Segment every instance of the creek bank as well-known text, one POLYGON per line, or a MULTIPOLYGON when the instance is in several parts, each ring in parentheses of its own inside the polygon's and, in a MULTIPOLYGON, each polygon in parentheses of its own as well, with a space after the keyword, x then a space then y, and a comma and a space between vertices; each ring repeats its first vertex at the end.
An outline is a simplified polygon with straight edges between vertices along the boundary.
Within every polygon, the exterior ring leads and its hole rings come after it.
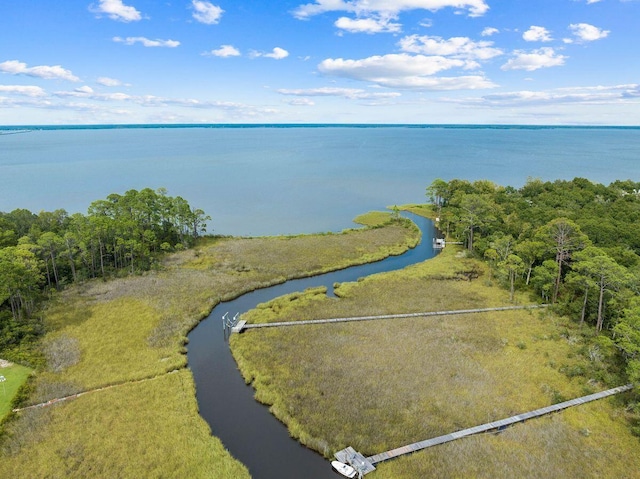
POLYGON ((208 318, 197 325, 189 334, 188 359, 197 387, 197 398, 201 415, 210 425, 213 435, 218 436, 232 455, 246 465, 255 479, 271 479, 287 477, 326 478, 334 477, 328 462, 318 454, 291 438, 288 429, 270 413, 269 409, 255 400, 253 388, 245 383, 231 354, 223 333, 221 318, 227 311, 232 316, 249 310, 276 297, 313 287, 324 286, 331 292, 335 283, 350 282, 362 277, 381 272, 395 270, 432 257, 435 253, 429 240, 436 234, 431 220, 410 213, 409 216, 420 229, 423 240, 414 248, 401 255, 316 276, 288 281, 268 288, 255 290, 228 302, 221 303, 214 308, 208 318))

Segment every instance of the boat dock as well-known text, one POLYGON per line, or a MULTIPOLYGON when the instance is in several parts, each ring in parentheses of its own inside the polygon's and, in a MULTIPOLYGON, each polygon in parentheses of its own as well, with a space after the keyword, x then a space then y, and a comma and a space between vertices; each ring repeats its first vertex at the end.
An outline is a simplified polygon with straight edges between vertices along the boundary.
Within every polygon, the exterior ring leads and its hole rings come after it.
POLYGON ((240 333, 248 329, 310 325, 363 321, 391 319, 410 318, 451 315, 505 311, 543 308, 548 306, 544 304, 542 305, 512 306, 458 310, 438 311, 398 314, 337 318, 310 320, 289 321, 265 323, 247 323, 243 320, 238 321, 232 328, 232 333, 240 333))
POLYGON ((549 406, 507 418, 480 425, 404 446, 368 457, 366 457, 349 447, 336 453, 335 457, 342 462, 349 464, 364 475, 375 470, 375 464, 403 455, 408 454, 434 446, 472 435, 497 430, 501 430, 511 425, 562 410, 571 407, 587 403, 631 390, 633 385, 629 384, 549 406))
POLYGON ((351 447, 348 447, 335 454, 336 459, 342 463, 351 465, 354 469, 362 475, 365 475, 372 472, 376 469, 371 462, 360 453, 351 447))
POLYGON ((443 238, 433 238, 432 243, 432 247, 435 249, 442 249, 447 245, 462 245, 465 243, 463 242, 459 242, 447 241, 443 238))

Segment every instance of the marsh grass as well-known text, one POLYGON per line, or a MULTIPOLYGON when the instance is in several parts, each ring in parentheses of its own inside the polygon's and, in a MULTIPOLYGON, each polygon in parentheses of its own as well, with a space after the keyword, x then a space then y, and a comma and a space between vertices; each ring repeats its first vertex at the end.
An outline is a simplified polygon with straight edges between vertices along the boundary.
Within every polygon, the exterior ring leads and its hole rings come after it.
POLYGON ((420 238, 419 231, 413 223, 401 222, 386 223, 385 228, 370 228, 347 230, 341 233, 321 235, 307 235, 234 239, 218 239, 209 243, 205 242, 198 248, 199 253, 190 252, 174 257, 174 261, 181 262, 184 266, 197 270, 210 270, 215 269, 218 274, 222 273, 251 280, 266 277, 279 277, 283 280, 312 275, 384 258, 390 255, 399 254, 416 245, 420 238))
MULTIPOLYGON (((80 325, 72 325, 62 329, 59 333, 51 333, 47 338, 50 344, 55 344, 64 338, 67 343, 73 338, 77 342, 80 360, 64 368, 63 373, 59 371, 44 372, 39 376, 44 380, 54 381, 60 375, 65 381, 78 384, 84 391, 106 385, 149 377, 183 367, 186 363, 184 355, 179 354, 175 347, 153 348, 147 346, 148 338, 154 328, 158 323, 158 311, 142 300, 122 298, 113 301, 98 303, 84 306, 90 310, 89 318, 80 325)), ((64 311, 56 311, 56 314, 64 314, 64 311)))
MULTIPOLYGON (((246 380, 256 388, 256 399, 270 405, 273 413, 288 425, 292 435, 329 457, 334 452, 349 445, 368 455, 552 404, 562 399, 580 396, 590 387, 587 376, 570 378, 561 371, 580 365, 580 339, 566 340, 571 324, 549 312, 516 311, 253 330, 232 337, 231 347, 246 380)), ((613 474, 605 471, 640 470, 640 457, 622 461, 620 449, 631 455, 639 445, 609 400, 583 412, 557 415, 550 421, 530 422, 499 436, 472 438, 416 454, 381 467, 377 475, 391 478, 416 477, 638 477, 613 474), (596 476, 590 462, 576 460, 586 454, 600 462, 596 470, 607 474, 596 476)), ((243 315, 250 322, 357 316, 486 307, 508 304, 508 292, 489 285, 484 279, 485 267, 448 247, 435 259, 395 272, 381 274, 338 286, 339 299, 326 297, 319 288, 277 299, 243 315)), ((526 303, 526 297, 517 297, 518 303, 526 303)))
POLYGON ((26 411, 12 427, 24 431, 21 435, 10 437, 3 445, 4 459, 0 464, 0 476, 18 478, 120 477, 124 478, 199 477, 212 477, 230 479, 248 477, 248 472, 242 465, 229 459, 219 440, 210 436, 208 426, 199 417, 194 397, 195 389, 191 375, 186 369, 151 381, 126 385, 92 394, 88 394, 53 407, 26 411), (34 450, 34 441, 38 447, 34 450))
POLYGON ((198 413, 192 377, 186 367, 186 335, 218 302, 257 288, 281 282, 288 278, 301 277, 399 254, 418 241, 419 231, 404 224, 391 224, 382 228, 353 230, 337 234, 247 239, 213 238, 202 240, 196 248, 169 256, 159 270, 137 276, 123 277, 108 282, 94 281, 63 291, 51 302, 45 314, 46 336, 42 345, 43 354, 49 358, 48 368, 38 373, 30 403, 37 403, 83 391, 115 384, 115 388, 90 394, 52 407, 21 412, 15 421, 8 424, 3 438, 0 477, 192 477, 239 478, 248 477, 248 472, 225 451, 198 413), (140 383, 127 383, 146 378, 150 380, 140 383))
POLYGON ((356 217, 353 221, 358 224, 371 227, 380 226, 389 223, 392 219, 392 215, 390 212, 380 211, 374 211, 364 214, 360 215, 356 217))
POLYGON ((637 445, 637 439, 629 436, 623 423, 610 417, 612 407, 605 403, 591 403, 562 413, 513 426, 499 434, 485 434, 456 441, 378 465, 376 477, 391 479, 409 477, 518 478, 537 479, 541 477, 554 478, 638 478, 638 472, 637 445), (594 431, 590 429, 594 423, 605 422, 594 431))

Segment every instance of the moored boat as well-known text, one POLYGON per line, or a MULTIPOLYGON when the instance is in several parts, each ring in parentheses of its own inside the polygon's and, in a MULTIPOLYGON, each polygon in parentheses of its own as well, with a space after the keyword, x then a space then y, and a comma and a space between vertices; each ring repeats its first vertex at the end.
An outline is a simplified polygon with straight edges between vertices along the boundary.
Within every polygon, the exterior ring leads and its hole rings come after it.
POLYGON ((354 478, 356 475, 356 470, 352 467, 346 464, 339 461, 332 461, 331 464, 333 469, 342 475, 348 478, 354 478))

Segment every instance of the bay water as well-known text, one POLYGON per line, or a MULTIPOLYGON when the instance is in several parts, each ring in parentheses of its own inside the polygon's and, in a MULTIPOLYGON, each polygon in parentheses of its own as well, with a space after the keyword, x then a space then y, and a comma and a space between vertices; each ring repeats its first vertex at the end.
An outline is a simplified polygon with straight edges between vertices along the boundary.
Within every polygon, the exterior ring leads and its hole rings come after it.
MULTIPOLYGON (((166 188, 170 196, 180 196, 212 217, 208 232, 229 235, 270 235, 336 231, 353 226, 352 219, 359 214, 399 204, 425 202, 425 188, 436 178, 488 179, 502 185, 521 186, 531 177, 547 180, 581 177, 607 184, 617 179, 640 180, 640 127, 518 127, 514 126, 362 125, 246 125, 165 127, 144 125, 121 127, 39 127, 17 134, 0 134, 0 212, 22 207, 35 212, 62 208, 70 212, 86 213, 89 204, 112 193, 123 193, 129 189, 166 188)), ((0 133, 14 132, 0 126, 0 133)))

